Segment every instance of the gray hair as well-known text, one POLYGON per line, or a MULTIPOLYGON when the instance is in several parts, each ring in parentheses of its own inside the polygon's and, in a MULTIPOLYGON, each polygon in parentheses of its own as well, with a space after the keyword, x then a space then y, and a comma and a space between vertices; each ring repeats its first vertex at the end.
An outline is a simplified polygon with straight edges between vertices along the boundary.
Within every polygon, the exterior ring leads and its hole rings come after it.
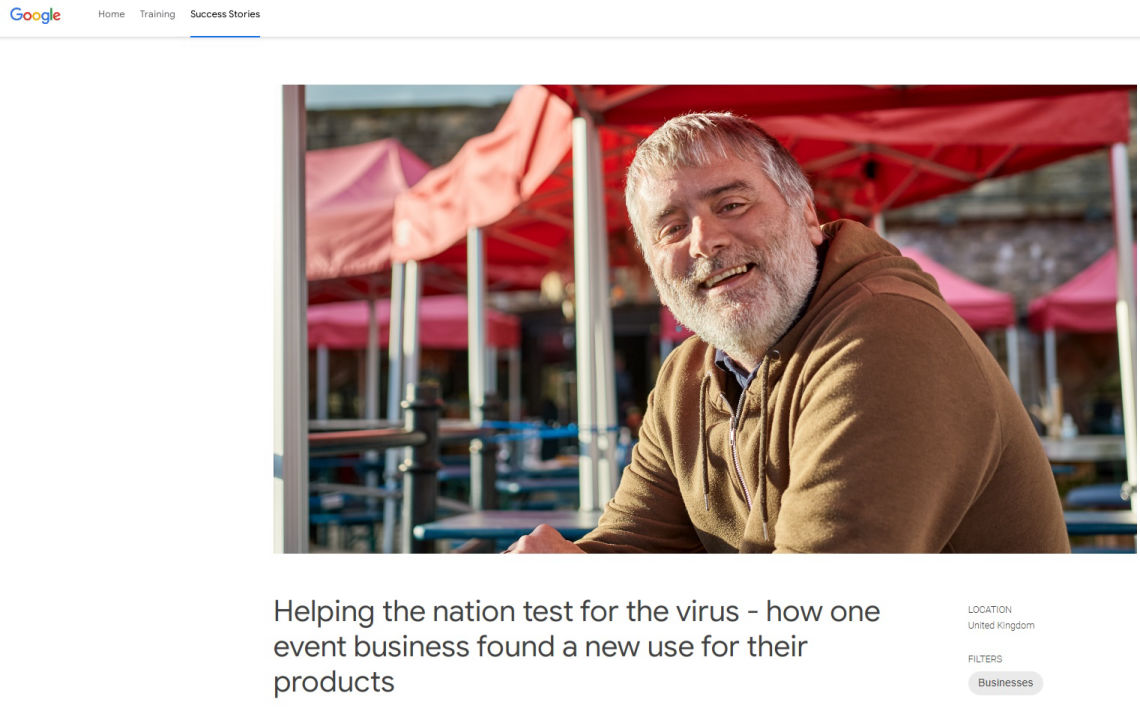
POLYGON ((632 226, 640 242, 644 242, 639 193, 646 182, 678 168, 707 166, 717 159, 726 159, 732 156, 745 160, 756 160, 790 208, 805 203, 814 206, 812 189, 800 166, 787 150, 751 120, 731 113, 694 113, 675 117, 664 124, 640 144, 627 173, 625 199, 632 226))

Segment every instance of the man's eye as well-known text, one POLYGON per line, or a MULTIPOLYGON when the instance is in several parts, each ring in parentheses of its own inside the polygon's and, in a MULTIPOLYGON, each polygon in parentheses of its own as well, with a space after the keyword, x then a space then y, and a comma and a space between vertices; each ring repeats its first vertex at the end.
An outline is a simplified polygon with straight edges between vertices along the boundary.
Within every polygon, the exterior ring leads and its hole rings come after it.
POLYGON ((659 232, 659 241, 668 241, 681 235, 685 225, 679 223, 677 224, 672 224, 665 227, 659 232))
POLYGON ((743 206, 743 203, 735 202, 730 202, 721 206, 720 211, 723 212, 729 212, 739 208, 743 206))

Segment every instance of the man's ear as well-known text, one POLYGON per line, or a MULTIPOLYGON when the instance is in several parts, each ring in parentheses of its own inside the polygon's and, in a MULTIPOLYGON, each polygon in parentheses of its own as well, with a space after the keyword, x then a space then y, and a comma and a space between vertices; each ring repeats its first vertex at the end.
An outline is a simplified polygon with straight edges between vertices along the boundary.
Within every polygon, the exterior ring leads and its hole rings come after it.
POLYGON ((818 218, 814 205, 811 201, 805 200, 803 203, 802 218, 811 235, 811 241, 814 246, 820 246, 824 240, 824 236, 820 228, 820 224, 818 218))

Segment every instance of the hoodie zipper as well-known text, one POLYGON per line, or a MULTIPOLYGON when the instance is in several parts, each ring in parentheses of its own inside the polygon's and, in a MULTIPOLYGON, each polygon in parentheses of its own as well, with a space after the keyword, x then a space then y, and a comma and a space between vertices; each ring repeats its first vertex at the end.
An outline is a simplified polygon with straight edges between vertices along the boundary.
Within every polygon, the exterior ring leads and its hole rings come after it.
POLYGON ((744 493, 750 511, 752 507, 752 499, 748 490, 743 474, 740 462, 736 439, 737 427, 740 420, 747 392, 742 390, 737 405, 730 422, 730 446, 734 467, 739 481, 744 493))

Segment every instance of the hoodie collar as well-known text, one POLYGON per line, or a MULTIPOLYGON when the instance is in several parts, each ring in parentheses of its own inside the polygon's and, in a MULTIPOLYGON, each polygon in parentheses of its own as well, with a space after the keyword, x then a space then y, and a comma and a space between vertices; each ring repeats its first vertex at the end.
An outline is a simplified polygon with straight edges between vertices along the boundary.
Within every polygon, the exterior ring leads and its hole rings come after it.
MULTIPOLYGON (((909 260, 902 259, 898 249, 861 223, 850 220, 839 220, 820 226, 825 238, 826 256, 820 263, 817 283, 800 317, 773 347, 784 355, 790 355, 811 322, 811 317, 818 313, 840 290, 858 282, 882 268, 881 260, 897 260, 910 264, 909 260)), ((931 284, 928 288, 938 293, 935 285, 931 284)))

